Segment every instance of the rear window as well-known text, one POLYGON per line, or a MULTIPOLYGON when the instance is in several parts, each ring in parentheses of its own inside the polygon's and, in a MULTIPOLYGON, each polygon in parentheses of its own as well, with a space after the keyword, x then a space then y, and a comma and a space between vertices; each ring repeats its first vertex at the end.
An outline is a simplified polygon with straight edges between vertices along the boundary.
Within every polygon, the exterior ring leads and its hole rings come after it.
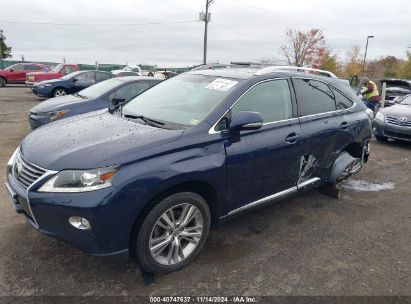
POLYGON ((343 109, 347 109, 351 107, 352 107, 353 103, 352 101, 337 90, 333 89, 332 88, 333 94, 334 92, 335 98, 336 106, 338 110, 343 109))
POLYGON ((335 111, 336 109, 335 97, 330 87, 324 83, 316 80, 310 79, 293 79, 293 82, 296 94, 298 106, 298 116, 304 116, 328 112, 335 111))

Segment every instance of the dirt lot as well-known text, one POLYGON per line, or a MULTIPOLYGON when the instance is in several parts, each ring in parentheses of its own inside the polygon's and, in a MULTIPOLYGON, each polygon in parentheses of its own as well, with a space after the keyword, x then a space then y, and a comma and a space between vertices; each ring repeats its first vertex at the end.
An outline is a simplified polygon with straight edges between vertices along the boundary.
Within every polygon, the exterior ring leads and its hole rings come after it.
MULTIPOLYGON (((248 214, 218 229, 212 231, 205 248, 199 258, 184 270, 157 278, 154 284, 146 287, 133 262, 125 263, 109 261, 89 256, 68 245, 59 242, 36 231, 23 217, 16 214, 8 203, 4 187, 0 187, 0 295, 199 295, 411 295, 411 195, 410 178, 411 144, 394 142, 380 144, 373 139, 371 159, 361 173, 344 186, 342 200, 332 199, 314 190, 248 214)), ((5 169, 8 159, 23 137, 29 132, 26 114, 30 108, 40 102, 26 87, 6 87, 0 89, 0 154, 1 182, 5 180, 5 169)))

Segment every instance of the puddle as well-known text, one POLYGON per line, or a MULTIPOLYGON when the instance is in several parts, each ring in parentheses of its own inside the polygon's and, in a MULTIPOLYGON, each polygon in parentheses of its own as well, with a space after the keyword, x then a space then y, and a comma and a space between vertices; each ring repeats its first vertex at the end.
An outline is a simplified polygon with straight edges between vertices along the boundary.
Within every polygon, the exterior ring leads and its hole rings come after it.
POLYGON ((394 189, 395 185, 394 183, 390 182, 373 182, 362 180, 358 180, 353 179, 345 181, 340 185, 344 188, 356 191, 367 192, 374 192, 388 190, 394 189))

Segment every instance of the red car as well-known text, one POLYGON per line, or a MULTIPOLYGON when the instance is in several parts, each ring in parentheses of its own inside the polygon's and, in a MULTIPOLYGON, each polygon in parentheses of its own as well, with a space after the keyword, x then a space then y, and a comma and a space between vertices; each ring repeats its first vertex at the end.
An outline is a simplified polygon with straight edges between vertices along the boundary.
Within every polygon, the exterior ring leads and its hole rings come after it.
POLYGON ((50 71, 50 67, 46 65, 42 64, 32 63, 17 63, 3 70, 0 70, 0 88, 8 84, 24 84, 26 80, 26 74, 30 72, 38 72, 42 71, 46 72, 50 71))
POLYGON ((79 66, 76 64, 68 64, 62 63, 57 65, 49 72, 35 72, 27 73, 25 82, 26 86, 31 87, 36 83, 41 81, 55 79, 59 78, 63 76, 79 70, 79 66))

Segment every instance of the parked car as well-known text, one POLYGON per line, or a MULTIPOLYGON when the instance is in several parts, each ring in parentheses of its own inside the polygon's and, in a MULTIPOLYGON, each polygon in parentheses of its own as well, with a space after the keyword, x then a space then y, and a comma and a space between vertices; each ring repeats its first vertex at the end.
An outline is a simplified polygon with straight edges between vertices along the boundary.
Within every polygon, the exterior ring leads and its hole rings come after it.
POLYGON ((411 94, 411 80, 395 79, 382 79, 380 82, 380 86, 382 86, 382 83, 386 82, 386 87, 385 104, 388 106, 393 105, 397 102, 395 100, 399 101, 406 96, 410 94, 411 94))
POLYGON ((0 70, 0 88, 8 84, 24 84, 26 78, 26 74, 32 72, 44 71, 47 72, 51 69, 49 66, 43 64, 33 63, 17 63, 3 70, 0 70))
POLYGON ((387 141, 389 138, 406 141, 411 141, 411 95, 404 99, 398 104, 392 106, 388 108, 382 108, 377 112, 375 117, 373 130, 376 138, 380 141, 387 141))
POLYGON ((32 86, 32 90, 34 94, 40 97, 50 98, 53 97, 64 96, 68 94, 72 94, 100 82, 114 77, 114 75, 108 72, 98 71, 93 71, 82 71, 74 72, 57 79, 48 80, 36 83, 32 86))
MULTIPOLYGON (((111 71, 111 73, 117 76, 121 76, 119 75, 127 72, 131 72, 138 73, 137 77, 138 76, 141 76, 142 74, 141 68, 137 65, 128 65, 123 68, 118 70, 115 70, 111 71)), ((130 76, 128 75, 123 75, 126 76, 130 76)))
POLYGON ((40 126, 53 121, 84 113, 108 108, 112 108, 119 105, 120 103, 127 102, 145 90, 162 81, 163 80, 150 77, 128 76, 119 78, 115 77, 98 83, 76 93, 69 95, 52 98, 42 102, 29 111, 28 118, 31 129, 34 129, 40 126))
POLYGON ((176 76, 177 74, 176 72, 165 70, 160 70, 156 71, 153 75, 155 77, 159 78, 166 79, 176 76))
POLYGON ((93 255, 122 258, 136 256, 142 268, 150 273, 167 273, 184 267, 199 254, 206 240, 210 225, 225 221, 246 211, 289 196, 301 191, 327 184, 335 184, 359 171, 368 158, 371 133, 371 121, 363 104, 352 91, 338 79, 295 72, 279 72, 267 68, 262 70, 248 71, 231 69, 188 72, 166 80, 139 95, 118 109, 110 111, 104 110, 71 117, 39 128, 27 135, 8 163, 6 187, 12 205, 21 213, 41 232, 66 241, 93 255))
POLYGON ((29 87, 33 86, 35 83, 46 80, 56 79, 69 74, 73 72, 78 71, 80 70, 78 65, 76 64, 67 64, 64 63, 56 65, 50 72, 42 71, 44 72, 31 72, 26 74, 26 78, 25 85, 29 87))

